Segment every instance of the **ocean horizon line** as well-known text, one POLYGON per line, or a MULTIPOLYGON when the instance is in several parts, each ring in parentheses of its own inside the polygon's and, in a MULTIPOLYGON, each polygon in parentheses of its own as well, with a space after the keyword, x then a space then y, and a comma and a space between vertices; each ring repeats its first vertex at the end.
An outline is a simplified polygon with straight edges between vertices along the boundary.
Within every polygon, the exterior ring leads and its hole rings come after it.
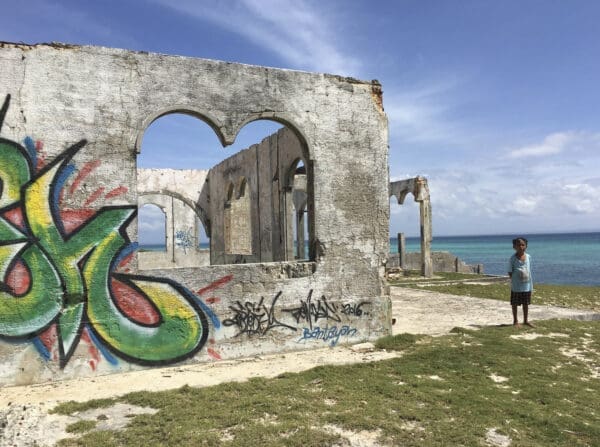
MULTIPOLYGON (((431 243, 431 251, 448 251, 469 265, 483 264, 485 274, 506 275, 508 258, 514 253, 511 241, 516 236, 525 236, 529 242, 528 252, 534 257, 534 281, 549 284, 595 285, 600 287, 600 249, 600 232, 583 231, 581 232, 502 234, 434 236, 431 243)), ((418 236, 406 237, 406 252, 420 252, 420 241, 418 236)), ((166 250, 165 244, 140 243, 140 250, 166 250)), ((390 237, 389 242, 389 254, 398 253, 397 237, 390 237)), ((201 249, 209 249, 207 241, 202 243, 201 249)))
MULTIPOLYGON (((439 238, 456 238, 475 237, 479 238, 490 237, 501 237, 538 236, 548 236, 587 235, 600 234, 600 229, 593 231, 574 231, 552 232, 535 232, 513 233, 497 233, 475 234, 434 235, 433 234, 432 239, 439 238)), ((164 242, 138 242, 140 248, 151 246, 155 247, 158 246, 166 246, 164 242)), ((410 239, 420 239, 420 235, 405 235, 405 238, 410 239)), ((209 242, 201 242, 200 247, 205 248, 209 246, 209 242)), ((389 240, 397 240, 397 232, 395 237, 390 234, 389 240)), ((308 244, 309 240, 305 240, 305 244, 308 244)))
MULTIPOLYGON (((508 232, 495 233, 475 234, 468 234, 470 233, 449 235, 447 234, 435 234, 431 237, 435 238, 438 237, 442 238, 463 237, 485 237, 508 236, 537 236, 560 235, 583 234, 595 234, 600 233, 600 229, 596 230, 567 231, 555 232, 539 232, 531 231, 518 233, 508 232)), ((420 235, 405 235, 406 238, 420 238, 420 235)), ((392 236, 390 231, 390 239, 397 239, 397 236, 392 236)))

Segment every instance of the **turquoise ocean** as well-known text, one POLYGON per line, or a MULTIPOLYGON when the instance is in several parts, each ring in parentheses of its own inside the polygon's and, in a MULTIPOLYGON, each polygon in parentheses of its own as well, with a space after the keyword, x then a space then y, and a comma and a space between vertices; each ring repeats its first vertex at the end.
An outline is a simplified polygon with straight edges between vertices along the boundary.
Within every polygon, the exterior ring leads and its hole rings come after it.
MULTIPOLYGON (((449 251, 468 264, 483 264, 485 274, 506 275, 508 259, 514 252, 512 248, 512 239, 517 236, 522 236, 528 239, 528 252, 532 259, 532 271, 534 282, 548 284, 600 285, 600 232, 587 233, 541 234, 471 236, 433 237, 432 244, 432 251, 449 251)), ((420 243, 419 238, 406 238, 406 252, 420 252, 420 243)), ((391 238, 390 249, 392 253, 397 253, 397 238, 391 238)))
MULTIPOLYGON (((528 238, 528 252, 531 256, 533 278, 535 282, 549 284, 594 285, 600 286, 600 232, 586 233, 545 234, 518 235, 528 238)), ((434 236, 432 242, 432 251, 449 251, 468 264, 483 264, 485 274, 506 275, 508 260, 513 253, 512 244, 513 235, 489 235, 487 236, 434 236)), ((419 238, 406 238, 406 252, 420 252, 419 238)), ((397 253, 397 239, 393 237, 390 241, 390 253, 397 253)), ((164 250, 164 245, 142 245, 141 249, 164 250)), ((201 244, 201 248, 208 248, 206 244, 201 244)))

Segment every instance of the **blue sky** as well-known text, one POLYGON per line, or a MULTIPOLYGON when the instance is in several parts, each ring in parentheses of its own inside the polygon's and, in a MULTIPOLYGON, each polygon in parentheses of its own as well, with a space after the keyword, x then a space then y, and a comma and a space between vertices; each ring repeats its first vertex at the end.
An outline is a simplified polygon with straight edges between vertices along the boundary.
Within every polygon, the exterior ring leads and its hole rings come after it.
MULTIPOLYGON (((106 46, 345 75, 367 80, 377 79, 383 84, 385 109, 390 121, 390 177, 394 180, 422 175, 428 178, 432 199, 434 235, 445 235, 582 231, 600 231, 600 26, 600 3, 591 0, 451 1, 383 1, 241 0, 237 1, 197 0, 135 0, 101 1, 0 0, 0 40, 30 43, 54 41, 106 46)), ((215 136, 192 120, 170 120, 150 128, 147 138, 158 149, 145 151, 143 163, 147 166, 169 163, 158 155, 167 144, 173 153, 190 142, 208 148, 202 151, 181 150, 190 157, 185 166, 209 167, 235 151, 220 148, 215 136)), ((409 236, 418 234, 418 209, 409 196, 403 206, 392 204, 391 234, 403 231, 409 236)), ((256 125, 239 138, 238 149, 273 127, 256 125)))

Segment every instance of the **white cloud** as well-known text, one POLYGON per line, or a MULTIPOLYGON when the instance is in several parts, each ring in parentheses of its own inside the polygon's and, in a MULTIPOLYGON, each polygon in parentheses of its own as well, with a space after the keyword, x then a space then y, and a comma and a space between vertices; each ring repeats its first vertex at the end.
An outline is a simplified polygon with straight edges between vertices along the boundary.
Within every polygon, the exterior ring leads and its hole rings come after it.
POLYGON ((556 199, 560 206, 574 214, 581 215, 590 215, 596 213, 600 213, 600 186, 589 183, 579 183, 577 184, 569 184, 563 185, 561 189, 555 192, 559 195, 556 199))
POLYGON ((210 22, 249 39, 257 45, 275 53, 294 68, 313 70, 348 75, 356 75, 361 65, 358 59, 343 53, 335 44, 336 24, 328 20, 324 13, 307 0, 240 0, 227 2, 184 0, 174 2, 170 0, 154 0, 162 5, 203 21, 210 22))
POLYGON ((145 205, 140 208, 138 212, 138 231, 142 233, 156 232, 159 231, 164 233, 165 229, 165 214, 161 209, 154 205, 145 205))
MULTIPOLYGON (((558 154, 556 158, 535 158, 535 163, 524 163, 518 170, 514 166, 508 166, 504 160, 488 160, 482 163, 455 163, 442 168, 429 168, 428 181, 431 194, 434 235, 457 234, 501 234, 509 232, 522 232, 600 230, 600 179, 597 175, 600 158, 596 135, 587 133, 565 132, 564 134, 578 136, 565 139, 565 152, 558 154)), ((401 218, 392 210, 391 234, 408 227, 406 218, 401 218)))
POLYGON ((539 196, 533 195, 521 195, 523 196, 518 196, 510 202, 510 207, 508 210, 509 213, 513 213, 517 215, 524 216, 532 216, 536 214, 539 203, 541 199, 539 196))
POLYGON ((420 142, 439 141, 452 137, 456 130, 445 115, 449 108, 443 97, 452 86, 444 83, 433 83, 426 86, 420 86, 397 91, 387 89, 384 99, 384 106, 389 119, 391 132, 393 134, 402 140, 410 142, 420 142))
POLYGON ((513 159, 518 159, 532 157, 540 157, 564 153, 568 151, 593 148, 597 149, 600 148, 600 134, 571 131, 561 132, 553 133, 545 137, 542 142, 524 146, 511 150, 508 154, 508 158, 513 159))

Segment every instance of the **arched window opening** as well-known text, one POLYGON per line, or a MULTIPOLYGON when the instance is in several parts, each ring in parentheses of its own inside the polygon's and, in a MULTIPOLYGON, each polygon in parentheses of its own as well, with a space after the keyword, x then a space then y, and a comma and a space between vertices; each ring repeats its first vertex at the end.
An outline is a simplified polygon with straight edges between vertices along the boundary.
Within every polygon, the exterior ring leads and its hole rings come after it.
MULTIPOLYGON (((173 113, 160 117, 150 124, 144 133, 137 161, 138 204, 142 204, 144 196, 152 195, 161 205, 166 215, 166 246, 167 256, 150 258, 146 256, 138 257, 140 269, 188 267, 210 265, 210 251, 201 251, 197 221, 205 211, 207 197, 202 194, 208 177, 209 168, 223 157, 222 146, 215 132, 208 124, 197 117, 180 113, 173 113)), ((138 238, 142 249, 145 248, 142 240, 138 238)))
POLYGON ((288 205, 288 229, 291 222, 291 232, 288 238, 288 244, 290 252, 293 253, 293 259, 300 260, 308 259, 308 231, 307 202, 308 196, 307 191, 306 168, 302 159, 295 161, 290 171, 289 183, 291 203, 291 207, 288 205))
POLYGON ((419 224, 419 205, 413 199, 412 193, 406 196, 403 204, 399 204, 395 195, 390 196, 390 252, 393 254, 399 253, 402 248, 402 244, 404 244, 403 249, 406 253, 420 251, 419 238, 420 231, 419 224))
POLYGON ((138 241, 143 251, 152 251, 165 252, 167 249, 167 234, 166 230, 167 226, 166 217, 166 213, 159 206, 152 204, 146 204, 139 208, 138 217, 138 241))
POLYGON ((236 192, 230 200, 228 209, 229 217, 229 242, 227 254, 236 255, 253 255, 252 247, 251 206, 249 194, 246 193, 247 178, 243 177, 236 183, 238 184, 236 192))
POLYGON ((414 178, 390 182, 390 218, 391 254, 389 267, 398 267, 404 270, 420 270, 423 276, 429 277, 433 275, 431 248, 432 235, 431 220, 431 210, 429 190, 426 178, 419 176, 414 178))
POLYGON ((178 113, 164 115, 155 120, 147 129, 142 138, 138 163, 138 197, 155 194, 164 198, 158 202, 166 214, 166 243, 168 255, 160 262, 139 264, 141 269, 146 265, 162 265, 154 268, 173 268, 214 264, 272 262, 314 259, 310 254, 314 237, 312 169, 306 144, 298 132, 275 121, 259 120, 249 122, 239 131, 234 144, 224 149, 213 128, 196 117, 205 115, 190 111, 191 116, 178 113))
POLYGON ((223 218, 224 226, 224 234, 223 234, 226 254, 233 254, 232 227, 232 208, 234 201, 234 185, 231 181, 227 187, 227 191, 226 200, 224 204, 224 214, 223 218))
POLYGON ((199 217, 196 217, 196 231, 198 247, 199 250, 202 251, 210 252, 210 239, 208 235, 208 232, 204 223, 199 217))
POLYGON ((227 255, 252 255, 252 237, 249 195, 246 192, 247 179, 243 176, 237 183, 237 189, 232 182, 228 187, 227 199, 224 206, 225 212, 225 250, 227 255))

